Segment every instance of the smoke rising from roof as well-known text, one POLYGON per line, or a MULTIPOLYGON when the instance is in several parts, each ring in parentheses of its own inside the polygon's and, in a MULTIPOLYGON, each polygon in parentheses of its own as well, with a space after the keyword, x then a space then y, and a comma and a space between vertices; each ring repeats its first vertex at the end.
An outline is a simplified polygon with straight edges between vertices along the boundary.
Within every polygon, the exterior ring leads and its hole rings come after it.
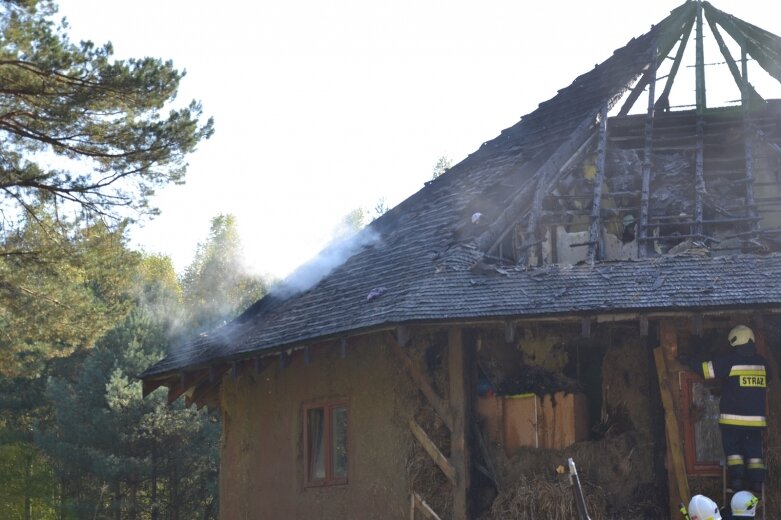
POLYGON ((348 236, 341 234, 336 238, 314 258, 297 268, 294 272, 278 285, 272 288, 270 292, 275 296, 286 298, 309 289, 315 285, 349 258, 364 248, 370 247, 379 243, 381 239, 379 233, 368 226, 348 236))

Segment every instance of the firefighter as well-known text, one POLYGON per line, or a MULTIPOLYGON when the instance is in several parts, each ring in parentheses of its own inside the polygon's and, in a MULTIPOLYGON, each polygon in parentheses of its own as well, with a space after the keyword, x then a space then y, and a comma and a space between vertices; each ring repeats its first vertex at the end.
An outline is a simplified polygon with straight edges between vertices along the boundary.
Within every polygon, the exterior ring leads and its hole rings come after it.
POLYGON ((723 520, 717 505, 713 500, 703 495, 696 495, 689 501, 688 512, 688 518, 691 520, 723 520))
POLYGON ((730 504, 731 508, 732 518, 754 518, 756 513, 756 507, 759 499, 749 491, 738 491, 732 498, 730 504))
POLYGON ((757 353, 753 331, 745 325, 738 325, 729 332, 728 341, 733 348, 730 353, 712 360, 699 363, 693 363, 686 359, 680 360, 706 379, 717 379, 721 381, 720 415, 719 422, 724 452, 726 458, 729 483, 728 488, 732 493, 744 489, 748 480, 750 490, 761 494, 765 473, 762 449, 762 433, 766 426, 766 394, 767 382, 771 375, 769 366, 764 357, 757 353))

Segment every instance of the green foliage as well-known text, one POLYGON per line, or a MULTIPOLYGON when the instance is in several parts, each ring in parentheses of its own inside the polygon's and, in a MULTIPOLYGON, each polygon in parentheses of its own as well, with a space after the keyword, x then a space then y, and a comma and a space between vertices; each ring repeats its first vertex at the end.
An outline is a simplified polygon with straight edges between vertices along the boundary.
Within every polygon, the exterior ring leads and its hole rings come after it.
POLYGON ((136 275, 136 306, 123 322, 104 335, 82 361, 75 360, 75 370, 60 370, 47 381, 46 398, 53 410, 51 419, 37 428, 36 442, 50 458, 58 480, 63 486, 62 506, 67 518, 135 518, 143 511, 157 511, 159 517, 212 518, 216 516, 217 458, 216 451, 220 427, 204 412, 184 408, 182 401, 168 406, 165 390, 158 390, 144 400, 138 374, 163 357, 171 340, 168 313, 159 312, 165 304, 172 315, 179 315, 180 295, 170 261, 160 257, 147 257, 140 263, 136 275))
POLYGON ((432 171, 432 179, 435 179, 450 169, 452 165, 452 161, 449 157, 445 156, 440 156, 437 161, 432 171))
POLYGON ((88 41, 76 44, 68 40, 66 23, 55 25, 49 18, 57 9, 50 0, 0 3, 0 141, 4 149, 0 165, 0 193, 3 197, 5 227, 13 226, 11 207, 22 213, 34 213, 36 200, 51 200, 78 205, 85 212, 114 216, 122 207, 149 210, 149 197, 159 185, 181 181, 186 169, 185 156, 194 150, 199 142, 212 134, 212 120, 201 124, 201 106, 195 100, 185 107, 163 111, 175 97, 183 73, 176 70, 170 62, 151 58, 115 60, 110 43, 100 46, 88 41))
POLYGON ((187 267, 182 279, 183 296, 186 310, 186 322, 191 332, 200 332, 212 329, 237 315, 247 307, 259 299, 266 292, 266 284, 262 278, 248 273, 243 257, 242 248, 234 215, 218 215, 212 219, 211 228, 208 239, 199 245, 192 263, 187 267))
POLYGON ((0 375, 26 374, 33 375, 39 372, 44 361, 52 357, 68 355, 77 349, 88 346, 129 311, 131 303, 128 291, 132 280, 131 274, 139 256, 125 248, 124 225, 111 229, 101 221, 69 223, 42 205, 36 208, 37 218, 26 222, 18 232, 0 241, 0 375))

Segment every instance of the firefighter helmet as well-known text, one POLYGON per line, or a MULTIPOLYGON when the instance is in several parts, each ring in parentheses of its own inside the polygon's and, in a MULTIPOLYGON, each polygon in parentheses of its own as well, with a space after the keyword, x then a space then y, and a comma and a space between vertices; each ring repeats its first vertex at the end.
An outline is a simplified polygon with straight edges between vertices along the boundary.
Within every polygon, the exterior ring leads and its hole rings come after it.
POLYGON ((691 520, 723 520, 718 508, 718 507, 714 501, 707 497, 702 495, 695 495, 689 503, 688 512, 691 520))
POLYGON ((742 518, 751 518, 755 517, 756 510, 756 506, 758 502, 758 498, 749 491, 739 491, 733 496, 730 504, 733 517, 742 518))
POLYGON ((753 332, 750 328, 744 325, 738 325, 731 330, 728 335, 728 339, 730 344, 735 347, 743 345, 749 342, 749 341, 754 342, 755 340, 753 332))

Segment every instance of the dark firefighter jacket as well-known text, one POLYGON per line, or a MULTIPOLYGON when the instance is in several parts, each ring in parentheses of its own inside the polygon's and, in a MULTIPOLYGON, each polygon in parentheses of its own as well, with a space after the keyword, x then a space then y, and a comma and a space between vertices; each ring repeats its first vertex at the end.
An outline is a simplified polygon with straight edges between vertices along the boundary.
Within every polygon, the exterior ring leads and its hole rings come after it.
POLYGON ((766 427, 766 390, 768 380, 771 376, 770 368, 764 357, 757 353, 753 342, 737 347, 730 353, 710 361, 702 362, 697 371, 706 379, 719 379, 722 383, 719 424, 724 425, 747 427, 766 427))

